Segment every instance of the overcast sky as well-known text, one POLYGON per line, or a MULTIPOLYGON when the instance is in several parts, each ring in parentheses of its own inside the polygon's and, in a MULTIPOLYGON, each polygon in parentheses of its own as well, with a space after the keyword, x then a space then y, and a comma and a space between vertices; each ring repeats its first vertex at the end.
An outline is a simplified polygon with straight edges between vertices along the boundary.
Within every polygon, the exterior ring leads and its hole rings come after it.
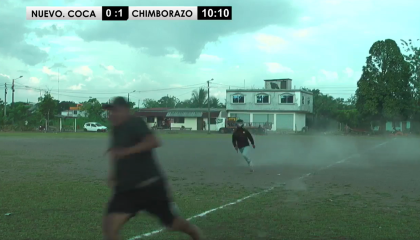
MULTIPOLYGON (((233 5, 233 21, 139 21, 117 22, 87 21, 29 21, 25 19, 25 6, 91 6, 116 5, 114 0, 91 1, 87 0, 0 0, 0 84, 11 83, 11 79, 23 75, 17 82, 15 101, 36 101, 40 94, 38 89, 49 89, 55 98, 62 100, 85 101, 92 96, 104 102, 115 95, 124 95, 135 90, 129 97, 136 102, 148 98, 157 99, 167 94, 183 99, 190 97, 192 90, 205 85, 206 81, 213 78, 211 94, 225 100, 225 88, 252 88, 262 88, 264 79, 291 78, 296 88, 304 87, 317 88, 336 97, 349 97, 354 91, 370 47, 375 41, 390 38, 397 40, 420 37, 420 2, 413 0, 209 0, 142 0, 141 6, 172 6, 233 5)), ((140 6, 138 0, 119 0, 117 5, 140 6)), ((11 102, 10 89, 7 102, 11 102)))

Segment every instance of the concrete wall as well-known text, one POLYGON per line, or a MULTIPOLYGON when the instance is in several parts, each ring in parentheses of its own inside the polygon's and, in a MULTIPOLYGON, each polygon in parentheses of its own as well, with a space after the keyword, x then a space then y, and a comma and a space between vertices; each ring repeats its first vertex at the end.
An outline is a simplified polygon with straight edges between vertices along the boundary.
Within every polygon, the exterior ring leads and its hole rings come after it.
POLYGON ((302 113, 295 113, 295 123, 296 131, 301 131, 303 127, 307 126, 306 125, 306 114, 302 113))
MULTIPOLYGON (((192 130, 197 130, 197 119, 199 118, 185 118, 184 121, 184 123, 171 123, 171 127, 180 127, 184 126, 186 128, 192 128, 192 130)), ((217 129, 216 124, 211 124, 210 129, 212 131, 217 131, 217 129)), ((147 123, 148 127, 151 128, 154 126, 154 123, 147 123)), ((206 126, 208 126, 207 121, 207 117, 206 119, 202 119, 206 122, 206 126)), ((142 118, 147 122, 147 118, 146 117, 142 118)), ((157 118, 155 116, 154 121, 157 122, 157 118)), ((221 117, 221 114, 219 114, 219 117, 221 117)), ((201 130, 200 128, 199 130, 201 130)))
POLYGON ((300 105, 300 110, 306 111, 312 113, 313 113, 313 95, 302 92, 300 98, 301 98, 300 105), (303 99, 303 103, 302 101, 303 99))
MULTIPOLYGON (((216 124, 211 124, 210 126, 210 130, 213 131, 218 131, 216 124)), ((204 120, 205 121, 206 125, 206 131, 207 129, 208 123, 208 119, 206 118, 202 120, 204 120)), ((220 117, 220 114, 219 115, 220 117)))
POLYGON ((61 115, 65 116, 76 117, 86 117, 87 114, 83 111, 77 110, 65 110, 67 111, 63 111, 62 110, 61 115))
POLYGON ((274 111, 278 110, 287 111, 304 111, 313 112, 313 99, 312 95, 305 92, 298 91, 266 91, 262 90, 257 92, 258 91, 243 91, 239 90, 234 92, 230 91, 226 92, 227 100, 226 107, 227 111, 242 111, 265 110, 274 111), (260 104, 256 103, 256 96, 260 94, 267 94, 270 98, 270 102, 260 104), (292 95, 294 99, 293 103, 281 103, 280 98, 284 95, 292 95), (244 103, 232 103, 233 96, 239 94, 244 96, 244 103), (305 97, 304 104, 302 104, 302 97, 305 97))
POLYGON ((146 122, 148 127, 151 128, 154 126, 154 122, 157 122, 157 118, 155 116, 154 121, 153 123, 147 123, 147 117, 142 117, 142 119, 146 122))
MULTIPOLYGON (((398 122, 395 122, 395 129, 398 131, 403 131, 403 126, 404 122, 400 121, 396 121, 398 122)), ((391 121, 387 121, 389 122, 386 122, 386 131, 393 131, 393 123, 391 121)), ((406 121, 406 129, 410 129, 411 128, 411 124, 410 121, 406 121)), ((375 127, 375 130, 379 130, 379 127, 375 127)))
MULTIPOLYGON (((271 131, 275 131, 277 128, 276 124, 277 122, 277 115, 286 114, 292 114, 294 115, 293 119, 293 130, 296 131, 301 131, 304 126, 305 128, 306 124, 306 115, 305 113, 283 112, 256 112, 236 111, 229 111, 228 113, 228 117, 248 116, 249 114, 249 122, 254 123, 252 122, 260 121, 261 115, 263 114, 268 116, 268 118, 273 120, 272 123, 272 127, 271 131), (254 119, 254 115, 260 116, 254 119)), ((245 119, 244 122, 246 122, 245 119)))
POLYGON ((197 130, 197 118, 184 118, 184 123, 171 123, 171 127, 179 127, 179 128, 183 126, 186 128, 192 128, 192 130, 197 130))
POLYGON ((272 89, 271 83, 275 83, 279 88, 281 87, 281 83, 282 81, 286 81, 286 89, 290 90, 291 88, 292 90, 292 80, 288 79, 286 80, 270 81, 265 81, 265 89, 272 89))

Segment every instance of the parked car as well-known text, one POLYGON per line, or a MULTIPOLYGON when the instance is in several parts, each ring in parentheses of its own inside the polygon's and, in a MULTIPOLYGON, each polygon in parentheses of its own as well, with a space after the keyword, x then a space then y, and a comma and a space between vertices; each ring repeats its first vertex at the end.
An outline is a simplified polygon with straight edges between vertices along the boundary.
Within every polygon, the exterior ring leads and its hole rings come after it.
POLYGON ((105 132, 107 131, 107 127, 102 125, 102 124, 95 122, 88 122, 84 124, 84 131, 91 132, 105 132))

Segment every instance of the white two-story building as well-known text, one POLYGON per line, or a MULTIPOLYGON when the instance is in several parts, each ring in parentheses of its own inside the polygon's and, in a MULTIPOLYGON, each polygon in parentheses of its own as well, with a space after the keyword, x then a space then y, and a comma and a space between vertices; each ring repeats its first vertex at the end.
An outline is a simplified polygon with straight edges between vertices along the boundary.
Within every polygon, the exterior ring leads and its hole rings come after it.
POLYGON ((313 93, 299 89, 292 89, 292 79, 274 79, 272 80, 265 80, 265 89, 230 89, 226 90, 226 96, 227 100, 226 107, 228 117, 233 117, 243 120, 245 124, 252 124, 253 126, 264 125, 268 123, 273 131, 301 131, 306 125, 306 115, 313 113, 313 93))

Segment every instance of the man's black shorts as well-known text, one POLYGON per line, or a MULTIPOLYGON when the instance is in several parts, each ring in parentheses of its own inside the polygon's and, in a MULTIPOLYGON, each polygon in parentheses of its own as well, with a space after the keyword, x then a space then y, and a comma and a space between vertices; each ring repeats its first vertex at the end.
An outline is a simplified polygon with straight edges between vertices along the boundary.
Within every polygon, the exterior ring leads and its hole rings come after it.
POLYGON ((145 211, 159 218, 162 223, 166 226, 172 226, 173 221, 178 215, 174 202, 170 199, 165 185, 163 181, 158 181, 146 187, 135 189, 114 194, 108 204, 107 214, 116 213, 124 213, 131 214, 133 218, 139 211, 145 211))

